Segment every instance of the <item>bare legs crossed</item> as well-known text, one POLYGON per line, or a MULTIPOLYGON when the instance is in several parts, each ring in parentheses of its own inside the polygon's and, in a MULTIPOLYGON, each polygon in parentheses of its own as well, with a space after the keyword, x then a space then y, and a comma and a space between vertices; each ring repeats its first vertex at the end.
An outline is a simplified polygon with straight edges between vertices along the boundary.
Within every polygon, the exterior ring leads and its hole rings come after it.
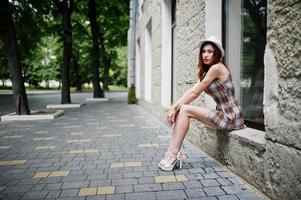
MULTIPOLYGON (((188 131, 190 122, 190 118, 193 118, 198 120, 211 127, 213 127, 213 125, 208 123, 207 117, 210 111, 210 109, 205 108, 196 106, 188 105, 182 105, 177 115, 176 121, 174 125, 173 133, 171 137, 169 147, 167 151, 168 152, 173 155, 177 155, 180 150, 180 148, 186 135, 188 131)), ((167 153, 164 159, 164 160, 168 162, 168 163, 172 163, 176 160, 175 156, 170 156, 167 153)))

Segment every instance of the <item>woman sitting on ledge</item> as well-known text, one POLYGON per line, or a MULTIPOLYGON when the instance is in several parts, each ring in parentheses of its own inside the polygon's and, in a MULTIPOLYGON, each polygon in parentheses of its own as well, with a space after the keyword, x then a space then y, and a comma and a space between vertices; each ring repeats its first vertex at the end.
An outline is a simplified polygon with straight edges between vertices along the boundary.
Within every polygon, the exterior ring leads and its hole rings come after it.
POLYGON ((244 122, 239 104, 236 98, 231 74, 227 66, 221 61, 224 56, 224 50, 221 44, 214 35, 206 40, 200 41, 198 47, 200 49, 199 53, 198 74, 199 79, 195 85, 187 91, 184 94, 177 102, 173 104, 167 117, 169 124, 173 125, 173 133, 171 138, 169 147, 163 159, 158 164, 159 168, 166 171, 172 171, 177 164, 179 164, 181 170, 182 166, 182 153, 180 149, 187 132, 189 128, 190 118, 196 119, 212 128, 226 130, 232 130, 245 128, 244 122), (204 91, 213 98, 217 105, 215 110, 211 110, 203 107, 188 105, 193 101, 203 92, 204 91))

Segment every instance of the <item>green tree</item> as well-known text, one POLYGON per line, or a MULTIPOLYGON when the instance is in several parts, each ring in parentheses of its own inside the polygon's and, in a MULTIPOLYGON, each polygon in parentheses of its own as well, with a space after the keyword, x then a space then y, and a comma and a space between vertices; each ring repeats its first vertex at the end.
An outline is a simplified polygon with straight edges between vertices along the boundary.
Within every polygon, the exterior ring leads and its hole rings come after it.
POLYGON ((96 4, 95 0, 89 0, 88 3, 88 15, 87 13, 90 23, 91 30, 92 36, 92 64, 93 84, 93 97, 95 98, 99 98, 104 97, 104 93, 101 87, 100 88, 99 67, 99 60, 100 52, 99 54, 100 49, 99 44, 99 26, 97 20, 97 13, 96 4))
MULTIPOLYGON (((12 1, 4 0, 0 2, 0 37, 2 41, 0 46, 1 50, 5 52, 5 59, 0 59, 1 64, 6 63, 8 64, 1 67, 4 67, 8 65, 10 77, 13 85, 13 92, 15 100, 17 114, 30 114, 25 87, 24 86, 24 79, 23 75, 27 68, 25 59, 33 54, 37 44, 37 41, 40 39, 41 33, 39 25, 43 26, 44 16, 47 15, 50 9, 50 4, 47 2, 40 2, 32 0, 26 0, 12 1)), ((2 70, 5 74, 5 70, 2 70)), ((1 52, 0 56, 3 55, 1 52)))
POLYGON ((124 46, 127 41, 127 32, 129 24, 129 1, 124 1, 113 0, 111 1, 106 1, 105 5, 101 7, 99 19, 101 26, 100 32, 101 54, 102 58, 103 74, 102 78, 105 91, 108 90, 108 85, 110 81, 109 79, 110 75, 110 68, 112 65, 112 60, 116 59, 115 47, 120 46, 124 46))

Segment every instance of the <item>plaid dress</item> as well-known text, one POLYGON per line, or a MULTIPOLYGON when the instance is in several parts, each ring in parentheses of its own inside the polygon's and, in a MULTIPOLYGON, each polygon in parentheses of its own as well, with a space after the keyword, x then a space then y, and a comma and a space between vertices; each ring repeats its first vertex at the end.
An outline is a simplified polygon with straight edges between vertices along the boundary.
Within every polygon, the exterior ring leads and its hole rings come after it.
POLYGON ((207 118, 210 123, 216 126, 217 129, 229 130, 240 129, 245 128, 244 121, 242 115, 241 109, 235 95, 234 87, 232 81, 232 77, 229 71, 229 75, 227 79, 222 81, 215 80, 208 86, 205 92, 213 98, 217 105, 215 110, 211 110, 207 118))

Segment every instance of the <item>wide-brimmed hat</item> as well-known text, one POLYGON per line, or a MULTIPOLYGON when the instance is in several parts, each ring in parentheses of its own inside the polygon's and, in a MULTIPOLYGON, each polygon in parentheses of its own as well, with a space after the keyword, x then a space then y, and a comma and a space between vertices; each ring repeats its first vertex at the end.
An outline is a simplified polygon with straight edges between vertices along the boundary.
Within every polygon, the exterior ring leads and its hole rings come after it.
POLYGON ((201 39, 198 44, 197 47, 198 48, 200 48, 204 42, 210 42, 214 44, 218 47, 221 52, 221 57, 224 57, 225 53, 225 52, 220 41, 216 36, 213 35, 211 36, 207 39, 201 39))

